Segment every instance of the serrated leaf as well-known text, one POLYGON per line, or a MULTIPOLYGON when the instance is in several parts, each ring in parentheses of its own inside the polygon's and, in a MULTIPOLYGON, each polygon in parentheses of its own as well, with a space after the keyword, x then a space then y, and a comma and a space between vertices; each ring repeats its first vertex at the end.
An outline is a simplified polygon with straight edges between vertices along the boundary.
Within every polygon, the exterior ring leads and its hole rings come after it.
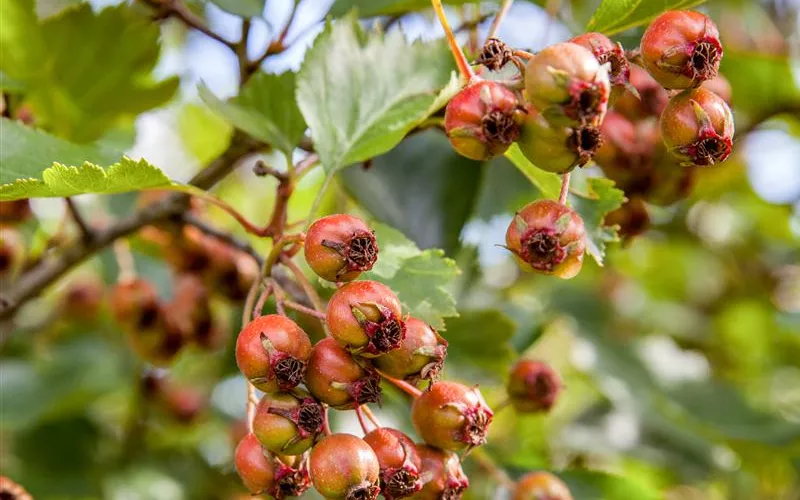
POLYGON ((551 199, 558 199, 561 187, 561 178, 559 175, 541 170, 530 162, 523 154, 515 142, 506 152, 504 156, 514 164, 534 185, 541 193, 543 197, 551 199))
MULTIPOLYGON (((411 11, 428 9, 431 5, 429 0, 336 0, 331 7, 329 14, 336 17, 344 15, 354 9, 356 9, 360 17, 369 17, 381 15, 388 15, 406 13, 411 11)), ((471 3, 477 3, 481 0, 444 0, 443 4, 461 5, 471 3)))
POLYGON ((262 15, 264 8, 265 0, 211 0, 209 1, 221 9, 231 14, 246 18, 260 17, 262 15))
POLYGON ((574 210, 582 217, 586 232, 586 250, 601 267, 604 262, 606 243, 618 241, 618 236, 616 228, 602 225, 606 214, 620 207, 625 199, 624 192, 616 188, 613 181, 603 178, 590 178, 587 182, 587 193, 571 193, 569 200, 574 210))
POLYGON ((447 320, 447 330, 444 336, 448 342, 448 365, 452 363, 470 368, 476 366, 485 370, 501 379, 505 377, 514 355, 510 341, 516 330, 516 325, 506 314, 496 309, 487 309, 483 310, 462 311, 458 317, 447 320))
POLYGON ((586 31, 594 31, 609 34, 614 34, 649 22, 663 12, 669 10, 687 9, 702 3, 706 0, 663 0, 659 1, 649 0, 603 0, 595 12, 587 25, 586 31))
POLYGON ((297 102, 310 128, 317 152, 326 171, 333 172, 343 167, 384 153, 400 142, 406 133, 432 113, 434 105, 443 103, 439 93, 452 82, 453 61, 444 41, 409 44, 399 30, 386 34, 363 31, 354 15, 329 24, 307 53, 297 81, 297 102))
POLYGON ((273 145, 284 152, 291 153, 302 137, 306 129, 306 124, 294 98, 295 84, 295 74, 291 72, 275 75, 260 72, 252 77, 241 91, 240 95, 226 102, 219 99, 204 86, 200 86, 199 93, 204 102, 214 111, 236 127, 255 137, 273 145))

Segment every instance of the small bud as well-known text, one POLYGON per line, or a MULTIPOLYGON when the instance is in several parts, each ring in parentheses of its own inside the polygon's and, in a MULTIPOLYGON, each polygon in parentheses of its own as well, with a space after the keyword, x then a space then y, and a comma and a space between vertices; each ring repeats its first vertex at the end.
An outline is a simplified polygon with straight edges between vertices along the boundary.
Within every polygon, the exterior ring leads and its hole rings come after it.
POLYGON ((316 445, 311 452, 310 459, 310 470, 312 483, 317 491, 327 499, 336 500, 372 500, 376 499, 380 490, 378 485, 380 473, 380 468, 378 459, 371 447, 361 439, 348 434, 334 434, 325 438, 316 445))
POLYGON ((687 165, 708 166, 725 161, 731 153, 734 130, 733 116, 729 107, 724 100, 712 92, 703 88, 699 88, 682 92, 672 98, 662 114, 660 124, 662 138, 669 151, 687 165))
POLYGON ((281 393, 264 396, 258 403, 253 421, 253 431, 262 445, 273 453, 291 455, 298 455, 304 452, 313 445, 321 433, 323 428, 324 410, 322 405, 303 391, 296 389, 293 394, 281 393))
POLYGON ((308 389, 315 398, 337 409, 351 409, 362 404, 381 401, 380 376, 366 365, 362 366, 343 348, 333 338, 326 338, 319 341, 313 348, 309 359, 305 382, 308 389))
POLYGON ((374 360, 375 366, 382 371, 392 377, 405 380, 416 385, 422 380, 428 380, 434 383, 438 378, 447 354, 447 341, 438 334, 431 326, 416 318, 410 317, 405 319, 406 335, 399 347, 380 356, 374 360))
POLYGON ((511 369, 507 386, 508 397, 517 411, 530 413, 550 410, 555 403, 562 387, 560 379, 555 371, 546 363, 530 360, 520 360, 511 369))

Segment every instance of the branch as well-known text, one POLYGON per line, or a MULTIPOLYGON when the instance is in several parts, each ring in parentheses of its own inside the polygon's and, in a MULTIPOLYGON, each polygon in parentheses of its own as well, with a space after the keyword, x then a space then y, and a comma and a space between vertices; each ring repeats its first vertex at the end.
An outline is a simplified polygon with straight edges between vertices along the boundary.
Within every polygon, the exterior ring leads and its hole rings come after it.
POLYGON ((79 211, 74 201, 70 197, 66 197, 65 200, 68 212, 78 227, 80 231, 83 243, 86 244, 91 242, 94 237, 94 233, 79 211))
POLYGON ((223 44, 236 53, 237 49, 235 43, 230 41, 213 31, 206 25, 204 20, 195 14, 184 4, 182 0, 143 0, 143 2, 155 10, 161 18, 174 17, 178 19, 187 26, 194 29, 223 44))
POLYGON ((488 32, 487 39, 495 37, 499 29, 500 25, 510 9, 511 5, 513 4, 513 0, 504 0, 488 32))

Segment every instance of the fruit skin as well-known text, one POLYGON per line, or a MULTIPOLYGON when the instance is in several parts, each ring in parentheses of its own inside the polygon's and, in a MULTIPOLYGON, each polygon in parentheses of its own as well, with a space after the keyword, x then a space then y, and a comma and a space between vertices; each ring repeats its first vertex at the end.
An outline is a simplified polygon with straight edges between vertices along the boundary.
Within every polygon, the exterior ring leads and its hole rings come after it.
POLYGON ((469 387, 455 382, 441 381, 432 385, 429 390, 422 393, 413 403, 411 414, 414 427, 427 444, 446 450, 457 451, 466 450, 485 443, 487 431, 493 415, 477 387, 469 387))
POLYGON ((479 80, 469 84, 450 100, 445 110, 445 131, 455 151, 468 158, 475 160, 486 160, 504 153, 517 138, 519 133, 518 99, 513 92, 497 82, 485 80, 479 80))
POLYGON ((462 468, 460 460, 455 453, 442 450, 422 444, 417 444, 417 452, 421 459, 423 475, 428 478, 422 489, 410 498, 414 500, 459 500, 469 485, 469 481, 462 468))
POLYGON ((256 407, 256 411, 253 421, 253 431, 263 446, 270 451, 277 454, 296 455, 303 453, 313 445, 323 431, 324 408, 319 403, 302 390, 295 389, 294 394, 282 393, 263 396, 256 407))
POLYGON ((667 11, 654 19, 642 36, 640 49, 645 68, 665 89, 685 89, 699 86, 703 81, 713 79, 717 74, 723 54, 723 49, 719 39, 719 33, 713 21, 701 13, 692 11, 667 11))
POLYGON ((616 101, 614 105, 614 110, 631 120, 639 120, 651 117, 659 117, 669 100, 669 94, 646 70, 637 65, 631 65, 629 81, 631 86, 637 91, 638 97, 631 91, 624 92, 616 101))
POLYGON ((308 472, 303 464, 297 469, 284 464, 261 446, 254 434, 248 433, 239 443, 236 448, 234 458, 237 471, 245 486, 252 494, 267 494, 276 499, 280 500, 289 497, 299 496, 309 488, 308 472))
POLYGON ((22 267, 25 256, 25 243, 22 235, 16 228, 9 226, 0 226, 0 283, 5 287, 7 283, 14 279, 22 267))
POLYGON ((594 55, 586 48, 574 43, 569 42, 552 45, 544 49, 529 60, 525 73, 525 88, 529 102, 544 115, 547 120, 558 125, 581 125, 598 126, 607 110, 610 88, 609 78, 606 69, 600 65, 594 55))
POLYGON ((650 227, 650 217, 645 202, 639 197, 633 197, 619 208, 606 214, 603 224, 605 226, 617 225, 619 227, 618 232, 624 243, 645 232, 650 227))
POLYGON ((239 334, 236 344, 236 355, 237 365, 247 379, 260 390, 267 393, 273 393, 279 391, 287 391, 297 386, 303 379, 312 348, 308 335, 293 321, 283 316, 273 314, 256 318, 245 326, 239 334))
POLYGON ((60 309, 65 317, 71 320, 77 321, 92 322, 97 320, 97 317, 101 310, 105 299, 105 287, 103 282, 99 278, 91 276, 78 278, 70 283, 69 283, 62 299, 60 309))
POLYGON ((401 306, 398 298, 388 287, 376 281, 356 281, 345 285, 338 289, 331 298, 327 306, 326 319, 332 337, 349 350, 366 357, 373 357, 397 348, 405 336, 406 327, 401 319, 401 306))
POLYGON ((630 72, 630 65, 626 57, 621 44, 612 42, 609 38, 600 33, 594 32, 588 32, 575 37, 568 41, 577 44, 591 51, 600 65, 609 63, 610 67, 608 71, 609 76, 609 80, 612 86, 610 101, 613 102, 622 93, 629 82, 630 72))
POLYGON ((568 488, 564 482, 555 476, 547 472, 541 471, 526 474, 518 480, 512 494, 512 500, 574 500, 568 488))
POLYGON ((29 199, 18 199, 20 200, 8 201, 0 201, 0 223, 7 224, 16 224, 25 222, 32 216, 32 212, 29 199))
POLYGON ((562 383, 557 373, 547 364, 539 361, 531 360, 519 360, 511 369, 507 386, 507 392, 510 400, 516 410, 520 412, 530 413, 550 410, 555 403, 562 388, 562 383))
POLYGON ((380 467, 380 488, 385 499, 390 500, 408 497, 422 488, 422 483, 419 478, 422 465, 414 443, 407 435, 395 429, 385 428, 378 428, 365 435, 364 440, 374 451, 378 459, 380 467))
POLYGON ((380 491, 378 485, 380 470, 378 459, 370 446, 361 439, 349 434, 333 434, 325 438, 314 447, 310 455, 310 470, 312 483, 317 491, 326 498, 332 500, 374 500, 380 491))
POLYGON ((405 321, 406 329, 406 335, 399 347, 375 358, 374 363, 377 368, 392 377, 405 380, 416 385, 422 380, 437 381, 447 354, 447 341, 437 333, 435 329, 423 321, 413 317, 407 317, 405 321))
POLYGON ((585 244, 585 232, 583 222, 579 215, 564 205, 551 200, 538 200, 527 205, 517 212, 506 233, 506 246, 514 254, 523 270, 553 275, 563 279, 569 279, 577 275, 582 266, 585 244))
POLYGON ((667 149, 685 164, 703 166, 716 164, 725 161, 731 153, 734 130, 734 124, 731 110, 724 100, 704 87, 682 92, 672 98, 661 116, 660 127, 662 138, 667 149))
POLYGON ((304 251, 305 259, 313 271, 325 280, 337 282, 344 282, 351 281, 359 276, 362 272, 370 270, 373 266, 377 259, 379 250, 373 231, 359 218, 344 214, 338 214, 320 218, 311 225, 306 233, 304 251))
POLYGON ((326 338, 321 340, 313 347, 307 368, 305 383, 308 389, 315 398, 337 409, 351 409, 361 404, 381 401, 380 376, 366 365, 362 366, 343 348, 332 338, 326 338))

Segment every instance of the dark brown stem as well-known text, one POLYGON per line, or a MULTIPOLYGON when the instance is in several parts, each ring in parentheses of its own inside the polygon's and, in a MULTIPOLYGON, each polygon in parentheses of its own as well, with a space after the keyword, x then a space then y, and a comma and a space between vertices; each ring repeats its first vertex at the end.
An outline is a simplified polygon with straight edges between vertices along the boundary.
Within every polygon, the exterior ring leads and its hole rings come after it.
POLYGON ((66 197, 65 202, 69 213, 73 220, 80 230, 82 241, 86 244, 90 243, 95 238, 94 233, 79 211, 74 201, 70 197, 66 197))
POLYGON ((156 10, 164 17, 174 17, 178 19, 187 26, 194 29, 223 44, 236 53, 236 44, 224 38, 210 29, 206 24, 204 20, 195 14, 180 0, 168 0, 164 1, 154 0, 144 0, 142 1, 156 10))

